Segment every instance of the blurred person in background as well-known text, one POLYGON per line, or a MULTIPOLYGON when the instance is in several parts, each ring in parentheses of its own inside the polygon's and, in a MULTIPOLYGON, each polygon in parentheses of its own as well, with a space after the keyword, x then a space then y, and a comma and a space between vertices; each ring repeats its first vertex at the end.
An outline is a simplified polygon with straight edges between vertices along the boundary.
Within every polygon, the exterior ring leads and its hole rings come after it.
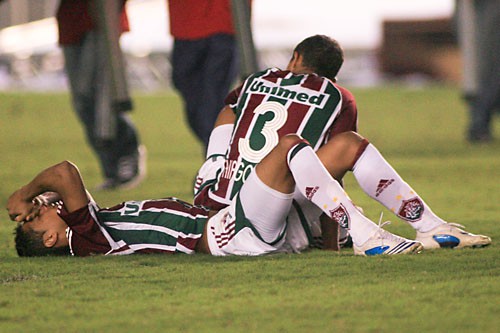
POLYGON ((184 105, 186 119, 191 129, 206 149, 208 145, 209 137, 218 115, 224 104, 224 99, 238 75, 239 67, 239 60, 237 43, 231 8, 231 0, 168 0, 168 6, 170 25, 170 32, 174 39, 172 58, 172 79, 175 87, 181 95, 184 105))
POLYGON ((489 142, 493 140, 492 126, 494 114, 500 112, 500 4, 498 0, 456 0, 456 17, 458 21, 458 31, 465 65, 464 70, 466 75, 464 84, 465 92, 469 108, 469 121, 467 139, 473 143, 489 142), (466 71, 470 72, 468 77, 466 71))
MULTIPOLYGON (((59 43, 63 51, 65 62, 65 68, 69 83, 74 109, 84 127, 87 139, 98 158, 105 180, 95 190, 107 190, 133 187, 143 179, 145 171, 145 148, 140 143, 136 129, 130 118, 125 112, 132 109, 131 103, 122 104, 120 110, 115 110, 111 99, 109 71, 106 70, 107 63, 103 29, 96 28, 97 24, 93 18, 91 6, 96 4, 91 0, 61 0, 56 15, 59 32, 59 43), (97 132, 97 118, 103 108, 112 108, 116 129, 115 135, 110 138, 102 139, 97 132)), ((129 24, 125 7, 126 0, 120 0, 119 33, 129 31, 129 24)))

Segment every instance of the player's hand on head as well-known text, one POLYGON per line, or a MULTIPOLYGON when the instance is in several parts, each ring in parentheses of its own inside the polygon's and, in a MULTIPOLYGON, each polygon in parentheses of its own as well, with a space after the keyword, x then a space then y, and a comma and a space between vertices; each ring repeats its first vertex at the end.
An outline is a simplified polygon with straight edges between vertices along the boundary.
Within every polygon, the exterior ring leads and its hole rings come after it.
POLYGON ((12 221, 18 222, 29 221, 33 219, 34 217, 38 215, 40 207, 39 205, 35 205, 35 203, 31 200, 28 201, 23 199, 21 195, 19 190, 11 195, 8 200, 7 205, 7 209, 9 216, 12 221), (34 207, 37 206, 37 208, 34 207))
POLYGON ((11 208, 8 208, 8 213, 11 220, 17 222, 28 222, 32 220, 36 215, 38 215, 39 210, 38 209, 35 213, 34 210, 34 205, 31 203, 24 204, 24 203, 11 208))
POLYGON ((44 203, 36 198, 32 200, 32 208, 29 214, 25 217, 24 221, 27 222, 31 221, 36 217, 39 215, 41 207, 45 204, 44 203))
POLYGON ((9 209, 8 211, 10 219, 13 221, 18 222, 26 222, 31 220, 33 218, 29 218, 30 214, 30 211, 21 210, 17 209, 9 209))

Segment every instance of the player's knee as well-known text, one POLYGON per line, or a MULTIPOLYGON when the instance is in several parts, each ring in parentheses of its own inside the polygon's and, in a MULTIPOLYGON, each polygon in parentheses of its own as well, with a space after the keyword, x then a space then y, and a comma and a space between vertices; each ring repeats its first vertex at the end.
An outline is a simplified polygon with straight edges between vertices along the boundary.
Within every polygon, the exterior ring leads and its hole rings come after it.
POLYGON ((344 132, 336 135, 333 139, 329 141, 329 145, 330 144, 337 147, 337 149, 342 147, 344 149, 351 148, 355 148, 359 146, 366 139, 357 133, 352 131, 347 131, 349 132, 344 132))
POLYGON ((308 142, 300 136, 296 134, 289 134, 280 138, 278 145, 280 148, 286 151, 290 150, 293 147, 299 143, 304 142, 308 142))

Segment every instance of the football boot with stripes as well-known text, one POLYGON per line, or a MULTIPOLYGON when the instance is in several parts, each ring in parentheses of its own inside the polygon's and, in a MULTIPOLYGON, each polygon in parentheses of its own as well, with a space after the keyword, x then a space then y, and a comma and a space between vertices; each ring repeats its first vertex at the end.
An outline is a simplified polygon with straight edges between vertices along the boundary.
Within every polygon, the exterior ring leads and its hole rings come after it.
POLYGON ((477 235, 464 231, 464 226, 454 223, 445 223, 427 232, 417 232, 416 240, 422 243, 425 249, 450 248, 479 247, 483 247, 491 244, 491 238, 483 235, 477 235))
POLYGON ((418 241, 410 240, 393 234, 381 228, 391 222, 387 221, 379 225, 378 231, 361 246, 357 246, 353 243, 354 254, 366 256, 381 255, 411 254, 415 254, 421 252, 424 246, 418 241))

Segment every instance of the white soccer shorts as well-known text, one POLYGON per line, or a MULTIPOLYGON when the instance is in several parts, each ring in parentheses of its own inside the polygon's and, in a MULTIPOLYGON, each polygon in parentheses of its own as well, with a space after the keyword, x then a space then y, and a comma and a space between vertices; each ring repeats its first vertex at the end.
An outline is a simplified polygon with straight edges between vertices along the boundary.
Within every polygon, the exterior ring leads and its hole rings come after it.
POLYGON ((264 184, 258 177, 254 170, 241 189, 239 194, 234 198, 229 206, 220 211, 209 220, 207 226, 208 243, 212 254, 217 256, 234 255, 241 255, 256 256, 279 251, 285 241, 286 223, 286 217, 291 207, 293 194, 285 194, 277 191, 264 184))

